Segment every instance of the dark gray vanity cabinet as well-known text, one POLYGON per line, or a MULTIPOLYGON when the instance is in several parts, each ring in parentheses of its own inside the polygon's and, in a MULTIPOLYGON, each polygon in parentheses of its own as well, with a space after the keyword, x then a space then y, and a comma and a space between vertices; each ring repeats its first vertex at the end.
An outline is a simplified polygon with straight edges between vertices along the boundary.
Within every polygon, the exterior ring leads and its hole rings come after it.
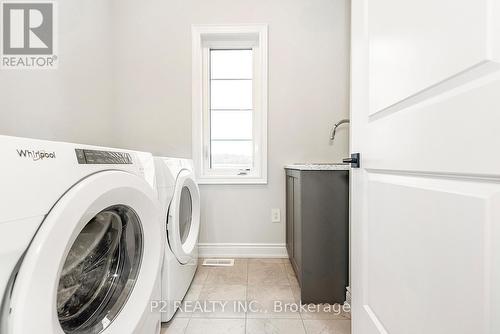
POLYGON ((289 257, 301 288, 301 302, 306 303, 344 303, 346 288, 348 283, 349 245, 349 170, 303 170, 298 167, 286 167, 286 245, 289 257))

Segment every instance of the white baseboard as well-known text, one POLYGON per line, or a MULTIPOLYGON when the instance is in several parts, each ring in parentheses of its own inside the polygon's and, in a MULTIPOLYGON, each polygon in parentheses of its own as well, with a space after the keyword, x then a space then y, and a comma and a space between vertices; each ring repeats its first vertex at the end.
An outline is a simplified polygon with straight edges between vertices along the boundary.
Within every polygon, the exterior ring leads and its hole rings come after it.
POLYGON ((199 243, 199 256, 204 258, 208 257, 219 258, 223 257, 242 258, 286 258, 288 257, 285 244, 272 244, 250 243, 199 243))

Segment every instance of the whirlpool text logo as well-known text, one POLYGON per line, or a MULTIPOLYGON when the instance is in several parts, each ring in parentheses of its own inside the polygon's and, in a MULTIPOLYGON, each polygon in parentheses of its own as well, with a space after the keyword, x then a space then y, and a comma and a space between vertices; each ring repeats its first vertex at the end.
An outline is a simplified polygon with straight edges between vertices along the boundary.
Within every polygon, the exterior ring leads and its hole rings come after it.
POLYGON ((35 161, 46 159, 53 159, 57 158, 55 152, 47 152, 43 150, 35 150, 17 149, 17 152, 20 158, 29 158, 35 161))

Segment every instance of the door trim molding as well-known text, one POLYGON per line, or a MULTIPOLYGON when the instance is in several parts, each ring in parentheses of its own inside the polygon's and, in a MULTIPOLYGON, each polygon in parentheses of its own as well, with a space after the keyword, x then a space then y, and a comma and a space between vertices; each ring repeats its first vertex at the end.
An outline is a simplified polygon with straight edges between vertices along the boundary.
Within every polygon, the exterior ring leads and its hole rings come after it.
POLYGON ((368 316, 371 320, 373 325, 376 327, 380 334, 388 334, 388 333, 385 328, 380 321, 376 315, 370 307, 371 306, 365 305, 363 305, 363 307, 368 316))
POLYGON ((445 172, 437 172, 424 170, 420 171, 416 170, 415 171, 411 170, 387 169, 370 168, 366 168, 366 172, 367 171, 373 174, 392 175, 402 176, 417 177, 438 179, 461 180, 459 181, 468 180, 490 182, 496 182, 500 181, 500 174, 496 175, 482 174, 465 173, 445 172))
POLYGON ((199 257, 224 257, 247 258, 288 258, 285 243, 199 243, 199 257))
POLYGON ((470 90, 470 85, 478 85, 474 81, 492 74, 500 70, 500 64, 487 59, 475 64, 450 77, 444 79, 437 83, 411 95, 393 104, 379 110, 371 112, 369 116, 370 121, 376 120, 402 110, 412 108, 423 103, 427 104, 436 102, 432 99, 442 99, 450 95, 456 95, 465 91, 470 90))

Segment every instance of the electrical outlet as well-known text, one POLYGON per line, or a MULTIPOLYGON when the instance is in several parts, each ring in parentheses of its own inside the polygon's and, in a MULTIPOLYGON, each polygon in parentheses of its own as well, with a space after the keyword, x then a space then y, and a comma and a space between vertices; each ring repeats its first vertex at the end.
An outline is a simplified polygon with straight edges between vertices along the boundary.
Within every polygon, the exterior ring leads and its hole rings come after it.
POLYGON ((280 209, 278 208, 273 208, 271 214, 271 221, 274 223, 279 223, 281 220, 280 213, 280 209))

